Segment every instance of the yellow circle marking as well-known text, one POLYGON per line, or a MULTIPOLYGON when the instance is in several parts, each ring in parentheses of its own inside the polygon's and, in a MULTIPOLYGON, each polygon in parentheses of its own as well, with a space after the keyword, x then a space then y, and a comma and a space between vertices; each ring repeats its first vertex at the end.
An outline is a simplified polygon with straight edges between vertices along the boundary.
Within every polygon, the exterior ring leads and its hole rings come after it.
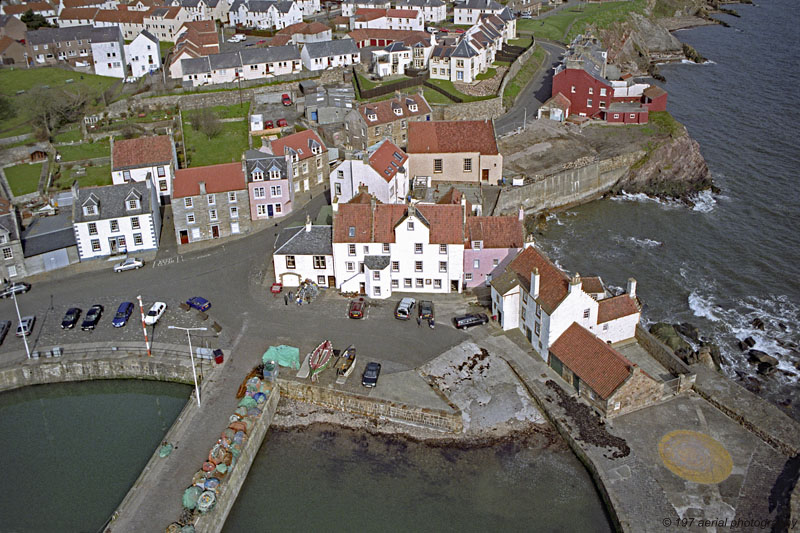
POLYGON ((730 475, 733 465, 732 459, 728 451, 716 440, 706 434, 685 430, 676 430, 665 435, 658 444, 659 454, 665 466, 676 475, 690 481, 703 484, 714 484, 722 482, 730 475))

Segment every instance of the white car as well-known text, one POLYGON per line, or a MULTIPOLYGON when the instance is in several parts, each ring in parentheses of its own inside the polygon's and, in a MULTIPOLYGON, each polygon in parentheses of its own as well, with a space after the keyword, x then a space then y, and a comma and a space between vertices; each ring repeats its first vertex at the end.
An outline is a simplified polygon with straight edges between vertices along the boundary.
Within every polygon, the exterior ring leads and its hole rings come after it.
POLYGON ((155 325, 164 313, 167 307, 167 304, 163 302, 155 302, 147 313, 145 317, 145 325, 155 325))
POLYGON ((116 264, 113 268, 114 272, 121 272, 134 269, 138 269, 144 266, 144 261, 137 258, 128 258, 120 263, 116 264))

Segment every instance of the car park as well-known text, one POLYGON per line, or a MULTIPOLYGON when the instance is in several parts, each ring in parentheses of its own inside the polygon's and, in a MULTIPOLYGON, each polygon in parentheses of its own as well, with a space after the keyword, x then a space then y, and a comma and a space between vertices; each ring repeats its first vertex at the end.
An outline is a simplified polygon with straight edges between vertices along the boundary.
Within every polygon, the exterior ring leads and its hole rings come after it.
POLYGON ((193 297, 186 301, 186 304, 191 308, 198 309, 196 310, 204 312, 211 308, 211 303, 206 299, 202 297, 197 296, 193 297))
POLYGON ((419 313, 419 318, 422 320, 430 320, 434 318, 434 307, 432 301, 424 300, 420 300, 418 309, 419 313))
POLYGON ((8 298, 12 296, 12 294, 19 294, 28 292, 32 286, 30 284, 23 282, 16 282, 6 286, 0 293, 0 298, 8 298))
POLYGON ((7 320, 3 320, 5 321, 0 321, 0 343, 1 345, 7 335, 12 323, 7 320))
POLYGON ((145 317, 145 325, 155 325, 162 316, 166 309, 167 304, 163 302, 155 302, 150 309, 145 317))
POLYGON ((416 302, 414 298, 404 297, 397 305, 395 312, 395 318, 402 320, 407 320, 411 318, 412 311, 415 306, 416 302))
POLYGON ((29 336, 32 332, 33 328, 35 324, 36 317, 32 315, 22 317, 21 321, 18 325, 16 332, 16 336, 21 337, 25 336, 29 336))
POLYGON ((287 127, 288 125, 288 121, 284 118, 280 118, 282 119, 278 119, 277 124, 278 127, 287 127))
POLYGON ((376 362, 369 362, 366 367, 362 375, 362 385, 365 387, 372 388, 376 386, 380 374, 381 368, 381 364, 376 362))
POLYGON ((453 324, 456 329, 465 329, 471 327, 488 323, 489 319, 487 315, 482 313, 470 313, 463 315, 457 316, 453 318, 453 324))
POLYGON ((356 300, 351 300, 349 306, 348 310, 348 314, 349 318, 356 319, 360 319, 364 317, 364 313, 365 303, 363 298, 360 298, 356 300))
POLYGON ((134 307, 133 303, 129 302, 122 302, 118 308, 116 313, 112 321, 112 324, 115 328, 124 327, 132 314, 134 307))
POLYGON ((81 329, 85 331, 90 330, 94 330, 100 319, 102 315, 104 309, 102 305, 95 304, 88 310, 86 315, 81 325, 81 329))
POLYGON ((282 103, 284 106, 288 106, 292 105, 292 100, 288 93, 283 93, 281 97, 282 103))
POLYGON ((145 264, 143 260, 133 257, 131 257, 126 259, 120 263, 114 265, 113 269, 115 273, 121 272, 129 270, 139 269, 145 264))
POLYGON ((67 310, 61 323, 61 329, 73 329, 77 323, 81 314, 81 309, 74 307, 67 310))

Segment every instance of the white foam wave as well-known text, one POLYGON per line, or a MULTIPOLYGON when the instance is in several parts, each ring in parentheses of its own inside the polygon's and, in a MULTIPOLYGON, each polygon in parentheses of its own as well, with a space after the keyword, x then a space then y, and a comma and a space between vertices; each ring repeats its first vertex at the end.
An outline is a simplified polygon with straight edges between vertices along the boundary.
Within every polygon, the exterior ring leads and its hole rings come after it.
POLYGON ((652 248, 661 246, 663 243, 659 241, 647 238, 643 238, 629 237, 629 240, 639 247, 646 248, 652 248))
POLYGON ((693 291, 688 295, 688 301, 689 307, 695 316, 705 318, 714 322, 719 322, 721 319, 718 314, 721 308, 713 303, 710 298, 705 298, 693 291))
POLYGON ((692 198, 694 205, 692 209, 694 211, 705 213, 711 212, 717 204, 717 202, 710 190, 702 191, 692 198))
POLYGON ((565 225, 559 218, 557 214, 553 213, 551 213, 546 216, 545 222, 550 223, 555 223, 556 225, 563 226, 565 225))
POLYGON ((655 197, 651 197, 644 193, 629 193, 622 191, 621 193, 615 196, 611 197, 611 201, 622 201, 648 203, 655 203, 665 207, 678 207, 682 205, 678 202, 665 200, 655 197))

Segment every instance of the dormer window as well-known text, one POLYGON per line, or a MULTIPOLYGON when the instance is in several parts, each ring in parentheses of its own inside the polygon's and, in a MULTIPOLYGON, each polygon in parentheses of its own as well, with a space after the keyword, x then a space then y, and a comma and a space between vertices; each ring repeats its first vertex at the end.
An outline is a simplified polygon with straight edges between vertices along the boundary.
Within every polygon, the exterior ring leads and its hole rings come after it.
POLYGON ((253 181, 263 181, 264 177, 263 172, 259 170, 255 171, 254 170, 251 174, 253 181))
POLYGON ((85 216, 92 216, 97 214, 97 210, 95 205, 87 205, 83 206, 83 211, 85 216))
POLYGON ((417 112, 418 110, 418 106, 416 102, 412 103, 409 103, 408 107, 410 112, 417 112))
POLYGON ((271 170, 269 173, 269 179, 272 180, 280 179, 280 171, 278 170, 271 170))
POLYGON ((392 107, 395 115, 398 116, 402 116, 403 112, 401 107, 398 105, 399 106, 395 106, 393 105, 392 107))
POLYGON ((354 226, 350 226, 348 230, 348 236, 351 237, 355 237, 355 228, 354 226))
POLYGON ((139 200, 134 198, 127 201, 127 209, 130 210, 138 210, 139 208, 139 200))
POLYGON ((480 250, 482 249, 483 241, 473 241, 472 244, 472 248, 476 250, 480 250))
POLYGON ((376 121, 377 119, 377 115, 376 113, 372 111, 368 111, 367 116, 368 120, 371 121, 376 121))

